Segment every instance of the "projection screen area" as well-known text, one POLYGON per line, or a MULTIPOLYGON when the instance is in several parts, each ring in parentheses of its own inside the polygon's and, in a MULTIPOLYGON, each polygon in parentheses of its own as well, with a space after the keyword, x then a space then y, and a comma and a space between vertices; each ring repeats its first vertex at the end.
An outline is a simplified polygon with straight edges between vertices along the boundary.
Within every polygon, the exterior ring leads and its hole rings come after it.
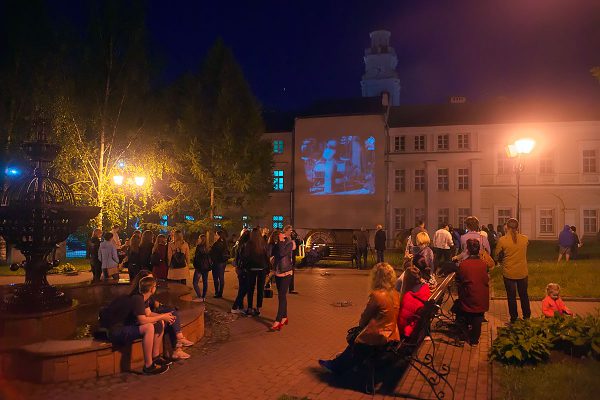
POLYGON ((383 119, 381 115, 361 116, 298 118, 295 127, 296 140, 295 158, 295 190, 294 217, 296 226, 309 229, 322 228, 336 228, 353 229, 383 223, 384 214, 385 180, 384 152, 385 144, 383 119))

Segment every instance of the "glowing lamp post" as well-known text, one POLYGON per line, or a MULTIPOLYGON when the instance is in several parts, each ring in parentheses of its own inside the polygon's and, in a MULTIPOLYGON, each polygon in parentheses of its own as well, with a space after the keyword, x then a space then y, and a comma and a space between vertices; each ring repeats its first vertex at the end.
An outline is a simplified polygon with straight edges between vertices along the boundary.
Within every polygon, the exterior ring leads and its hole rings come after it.
POLYGON ((520 211, 521 207, 520 198, 520 176, 524 169, 522 157, 530 154, 534 147, 536 143, 533 139, 526 138, 516 140, 513 144, 506 145, 506 152, 508 157, 512 159, 516 159, 516 165, 514 166, 514 170, 516 175, 517 195, 517 213, 516 217, 520 222, 520 211))
MULTIPOLYGON (((125 184, 132 186, 134 185, 138 187, 144 186, 146 179, 144 176, 136 176, 132 179, 127 179, 122 175, 114 175, 113 180, 114 184, 118 186, 122 186, 125 184)), ((131 199, 129 195, 128 191, 125 191, 127 207, 126 208, 126 219, 125 227, 126 231, 129 224, 130 212, 131 199)))

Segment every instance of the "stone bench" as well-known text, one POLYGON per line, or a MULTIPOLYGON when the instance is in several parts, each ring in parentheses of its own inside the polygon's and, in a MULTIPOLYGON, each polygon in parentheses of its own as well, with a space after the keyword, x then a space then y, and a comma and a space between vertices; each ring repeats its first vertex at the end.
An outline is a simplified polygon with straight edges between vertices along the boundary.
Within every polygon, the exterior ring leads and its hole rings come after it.
MULTIPOLYGON (((40 383, 54 383, 99 377, 117 374, 129 371, 141 370, 143 366, 143 354, 141 340, 137 340, 130 345, 114 347, 111 343, 90 338, 71 340, 47 340, 35 343, 24 345, 10 351, 0 353, 0 372, 5 378, 25 380, 40 383)), ((187 294, 182 294, 177 305, 182 324, 182 330, 185 336, 193 342, 199 341, 204 335, 204 305, 189 302, 191 296, 188 289, 187 294)), ((165 345, 170 341, 165 336, 165 345)))

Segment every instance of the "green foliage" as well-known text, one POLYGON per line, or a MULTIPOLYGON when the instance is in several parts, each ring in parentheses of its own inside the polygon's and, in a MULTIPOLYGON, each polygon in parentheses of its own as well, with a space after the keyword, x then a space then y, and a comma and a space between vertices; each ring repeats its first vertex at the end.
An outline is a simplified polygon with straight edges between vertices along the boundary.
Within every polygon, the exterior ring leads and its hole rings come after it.
POLYGON ((213 222, 206 219, 210 213, 210 194, 213 189, 215 214, 229 213, 231 209, 243 210, 249 214, 255 214, 272 188, 272 151, 270 143, 262 139, 264 127, 258 103, 252 94, 240 68, 230 50, 219 39, 209 52, 199 73, 182 78, 167 94, 175 141, 173 151, 177 170, 172 176, 170 183, 172 194, 156 206, 157 211, 172 213, 192 213, 206 227, 210 227, 213 222))
POLYGON ((495 371, 499 372, 500 384, 502 392, 497 398, 508 400, 553 400, 576 399, 590 399, 597 398, 597 381, 600 374, 600 362, 588 359, 584 360, 578 359, 566 359, 561 361, 538 365, 521 367, 505 366, 495 371))
POLYGON ((600 314, 582 317, 578 316, 571 317, 565 316, 557 316, 553 318, 534 318, 527 320, 517 321, 510 326, 499 328, 497 337, 492 344, 490 352, 490 359, 499 361, 505 364, 514 364, 518 365, 533 364, 548 360, 552 349, 562 350, 579 355, 587 355, 600 358, 600 314))

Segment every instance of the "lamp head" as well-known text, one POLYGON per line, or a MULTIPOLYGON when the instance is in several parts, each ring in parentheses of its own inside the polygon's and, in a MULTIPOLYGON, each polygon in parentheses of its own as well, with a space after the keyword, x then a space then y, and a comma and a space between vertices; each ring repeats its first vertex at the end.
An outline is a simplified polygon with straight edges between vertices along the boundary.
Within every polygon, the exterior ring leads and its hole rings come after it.
POLYGON ((123 185, 124 181, 124 176, 120 175, 116 175, 114 176, 113 177, 113 182, 117 185, 119 186, 123 185))
POLYGON ((141 187, 142 186, 144 185, 145 181, 146 178, 142 176, 136 176, 134 179, 136 185, 141 187))

